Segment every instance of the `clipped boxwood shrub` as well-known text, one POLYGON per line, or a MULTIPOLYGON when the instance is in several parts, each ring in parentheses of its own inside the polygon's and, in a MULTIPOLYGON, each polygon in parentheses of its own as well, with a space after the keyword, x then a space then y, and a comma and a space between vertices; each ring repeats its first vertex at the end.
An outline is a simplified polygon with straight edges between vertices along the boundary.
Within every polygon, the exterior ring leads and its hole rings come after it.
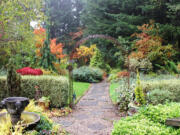
MULTIPOLYGON (((21 95, 18 96, 22 96, 27 97, 31 99, 35 97, 35 91, 36 91, 35 87, 39 87, 39 88, 42 92, 43 96, 49 97, 51 102, 51 105, 54 107, 61 107, 68 104, 68 87, 69 87, 67 78, 63 77, 53 76, 22 76, 22 81, 21 86, 22 88, 21 95)), ((6 88, 6 77, 0 77, 0 96, 1 100, 6 97, 8 97, 7 91, 6 88)))
POLYGON ((73 70, 73 78, 77 81, 88 82, 92 83, 101 81, 103 78, 103 71, 101 69, 92 67, 84 66, 81 67, 73 70))
POLYGON ((167 118, 171 118, 180 117, 180 103, 168 103, 170 104, 154 106, 145 107, 140 110, 138 114, 131 117, 122 118, 122 119, 114 124, 114 128, 112 132, 112 135, 179 135, 180 133, 180 129, 175 128, 168 126, 167 127, 164 123, 167 118))

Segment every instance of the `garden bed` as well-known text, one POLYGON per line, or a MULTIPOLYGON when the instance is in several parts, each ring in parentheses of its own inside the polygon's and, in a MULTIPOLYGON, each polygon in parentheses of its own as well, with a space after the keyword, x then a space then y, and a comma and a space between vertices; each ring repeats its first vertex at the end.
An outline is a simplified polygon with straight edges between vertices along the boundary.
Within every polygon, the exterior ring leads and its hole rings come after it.
POLYGON ((154 106, 150 105, 149 107, 142 107, 139 112, 139 113, 131 117, 127 117, 123 118, 119 121, 114 124, 114 130, 112 131, 112 135, 128 135, 126 134, 135 135, 178 135, 180 134, 180 129, 175 128, 170 126, 165 125, 165 123, 166 119, 180 117, 180 103, 169 103, 165 105, 160 105, 154 106))

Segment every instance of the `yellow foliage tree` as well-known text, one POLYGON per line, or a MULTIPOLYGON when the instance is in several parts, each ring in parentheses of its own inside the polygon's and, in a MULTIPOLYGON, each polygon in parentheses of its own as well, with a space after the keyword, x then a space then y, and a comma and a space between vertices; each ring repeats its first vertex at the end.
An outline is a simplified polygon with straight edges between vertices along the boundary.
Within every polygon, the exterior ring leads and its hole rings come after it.
POLYGON ((96 47, 96 45, 94 44, 89 47, 84 46, 80 46, 80 47, 76 49, 76 53, 74 53, 73 58, 74 59, 76 59, 80 61, 80 63, 85 64, 87 64, 90 60, 90 58, 94 55, 96 47))

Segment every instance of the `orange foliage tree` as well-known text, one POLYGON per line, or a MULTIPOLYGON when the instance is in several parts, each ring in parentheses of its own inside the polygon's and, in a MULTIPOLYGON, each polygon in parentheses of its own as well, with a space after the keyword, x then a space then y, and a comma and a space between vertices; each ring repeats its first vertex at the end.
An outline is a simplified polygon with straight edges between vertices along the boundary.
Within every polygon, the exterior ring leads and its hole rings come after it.
POLYGON ((143 24, 143 25, 138 27, 139 30, 143 32, 139 33, 135 33, 131 36, 133 36, 137 37, 138 40, 136 40, 135 45, 136 46, 134 46, 137 51, 136 52, 132 52, 129 56, 129 58, 133 58, 140 59, 148 58, 151 62, 156 62, 159 64, 165 64, 164 62, 168 59, 172 57, 175 53, 175 51, 172 46, 173 45, 167 44, 169 45, 163 45, 163 40, 158 34, 158 29, 153 22, 150 22, 150 24, 143 24))
POLYGON ((62 43, 56 44, 56 39, 55 38, 51 40, 50 45, 50 49, 51 53, 55 55, 57 59, 61 59, 65 57, 67 55, 63 54, 63 44, 62 43))
POLYGON ((44 42, 46 39, 46 30, 44 28, 40 27, 34 30, 35 38, 35 42, 36 52, 36 56, 41 57, 42 56, 41 51, 42 46, 43 48, 44 42))

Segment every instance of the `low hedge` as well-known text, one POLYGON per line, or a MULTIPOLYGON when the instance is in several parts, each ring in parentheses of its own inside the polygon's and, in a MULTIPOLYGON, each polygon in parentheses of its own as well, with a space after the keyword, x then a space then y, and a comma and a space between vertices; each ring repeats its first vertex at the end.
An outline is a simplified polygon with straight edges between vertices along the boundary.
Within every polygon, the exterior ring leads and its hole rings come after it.
MULTIPOLYGON (((22 82, 21 84, 22 88, 21 95, 18 96, 22 96, 27 97, 31 99, 35 97, 35 92, 36 90, 35 88, 37 85, 42 92, 43 96, 49 97, 51 102, 51 106, 56 107, 61 107, 67 105, 68 101, 68 87, 69 87, 67 78, 63 77, 53 76, 22 76, 22 82)), ((8 94, 6 88, 6 77, 0 77, 0 98, 1 100, 6 97, 8 97, 8 94)))
POLYGON ((180 79, 165 79, 167 80, 163 79, 165 80, 154 80, 142 81, 142 84, 141 82, 144 91, 149 94, 146 96, 150 96, 149 99, 149 100, 153 100, 151 101, 150 102, 150 103, 157 104, 161 103, 163 104, 167 101, 180 102, 180 79))
POLYGON ((177 109, 180 107, 180 103, 170 103, 168 104, 155 106, 151 106, 142 108, 141 109, 139 113, 131 117, 122 118, 122 119, 114 124, 114 128, 112 132, 112 135, 179 135, 180 133, 180 129, 175 128, 168 126, 167 127, 164 123, 167 118, 171 118, 180 117, 180 109, 177 109))

